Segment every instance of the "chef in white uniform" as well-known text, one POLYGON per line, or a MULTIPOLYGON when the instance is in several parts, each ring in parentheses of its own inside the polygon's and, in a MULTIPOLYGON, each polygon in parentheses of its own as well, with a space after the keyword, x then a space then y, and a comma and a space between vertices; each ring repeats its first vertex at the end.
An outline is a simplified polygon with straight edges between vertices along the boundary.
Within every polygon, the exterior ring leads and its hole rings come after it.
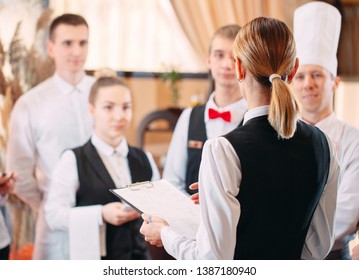
POLYGON ((294 35, 297 47, 297 55, 299 59, 299 68, 292 82, 293 91, 301 106, 301 118, 305 121, 318 127, 328 135, 336 149, 340 170, 335 228, 335 243, 327 259, 350 259, 348 244, 357 234, 359 221, 359 130, 337 119, 333 109, 333 95, 339 84, 340 80, 337 76, 337 60, 336 56, 341 26, 341 16, 338 10, 332 5, 322 2, 310 2, 296 9, 294 16, 294 35))

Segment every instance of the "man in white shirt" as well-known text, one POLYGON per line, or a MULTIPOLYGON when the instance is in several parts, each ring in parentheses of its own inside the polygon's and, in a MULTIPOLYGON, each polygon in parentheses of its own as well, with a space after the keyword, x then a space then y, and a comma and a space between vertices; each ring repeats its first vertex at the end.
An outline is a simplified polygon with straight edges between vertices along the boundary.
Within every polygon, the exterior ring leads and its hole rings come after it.
POLYGON ((294 13, 294 34, 297 46, 297 54, 300 66, 292 82, 293 90, 301 105, 301 118, 305 121, 318 127, 328 135, 336 150, 340 169, 335 227, 335 244, 326 259, 350 259, 348 244, 354 237, 358 230, 359 220, 359 130, 337 119, 333 110, 333 95, 339 84, 340 80, 337 76, 337 59, 336 55, 341 25, 341 16, 338 10, 331 5, 321 2, 312 2, 299 7, 294 13))
POLYGON ((206 104, 198 107, 186 109, 179 118, 170 144, 166 159, 163 176, 167 180, 185 192, 192 194, 193 192, 188 187, 193 183, 198 181, 199 163, 200 164, 203 145, 206 140, 228 133, 238 126, 243 119, 244 114, 247 109, 246 103, 239 89, 238 82, 236 76, 232 52, 232 47, 235 37, 240 29, 239 25, 228 25, 220 28, 214 33, 209 46, 208 66, 214 81, 214 90, 206 104))
POLYGON ((9 140, 7 152, 7 169, 14 171, 17 175, 17 183, 14 191, 17 196, 30 206, 37 215, 35 238, 35 244, 33 259, 57 259, 61 248, 57 248, 55 244, 62 244, 61 239, 65 238, 62 232, 50 231, 46 223, 43 211, 43 203, 46 198, 52 171, 61 155, 66 149, 73 148, 82 144, 91 136, 92 122, 88 112, 88 94, 95 79, 85 74, 83 67, 87 57, 89 32, 86 20, 79 15, 65 14, 54 19, 50 27, 47 49, 49 56, 53 58, 55 63, 55 72, 53 76, 38 85, 22 96, 17 102, 11 114, 9 140))

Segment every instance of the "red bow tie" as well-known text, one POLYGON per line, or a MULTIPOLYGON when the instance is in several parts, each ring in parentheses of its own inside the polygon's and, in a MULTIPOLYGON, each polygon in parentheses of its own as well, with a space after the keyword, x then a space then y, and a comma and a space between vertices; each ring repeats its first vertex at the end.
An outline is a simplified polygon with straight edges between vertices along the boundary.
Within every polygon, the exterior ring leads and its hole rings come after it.
POLYGON ((208 112, 209 114, 209 119, 211 119, 222 118, 224 121, 229 122, 231 121, 231 113, 230 111, 226 111, 222 112, 222 113, 210 108, 208 112))

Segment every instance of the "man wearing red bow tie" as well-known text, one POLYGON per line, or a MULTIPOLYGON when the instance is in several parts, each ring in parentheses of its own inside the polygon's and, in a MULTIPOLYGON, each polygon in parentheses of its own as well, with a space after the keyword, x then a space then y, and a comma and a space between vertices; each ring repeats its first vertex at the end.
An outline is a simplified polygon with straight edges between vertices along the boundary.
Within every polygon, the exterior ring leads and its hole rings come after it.
POLYGON ((188 188, 192 183, 197 182, 203 144, 208 139, 220 136, 228 133, 238 126, 242 121, 244 114, 247 109, 247 104, 240 92, 235 70, 232 54, 232 46, 235 38, 240 28, 238 25, 227 25, 220 28, 214 33, 209 46, 208 66, 214 82, 214 90, 205 105, 186 109, 179 118, 168 151, 164 169, 163 177, 174 185, 190 194, 196 192, 188 188))

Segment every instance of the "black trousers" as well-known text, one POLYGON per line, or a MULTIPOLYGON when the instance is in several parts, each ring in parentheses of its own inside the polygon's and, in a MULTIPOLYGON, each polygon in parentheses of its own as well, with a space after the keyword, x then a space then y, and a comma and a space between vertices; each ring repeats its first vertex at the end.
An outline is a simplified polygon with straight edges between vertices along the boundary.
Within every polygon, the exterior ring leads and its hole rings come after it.
POLYGON ((342 249, 338 250, 334 250, 329 253, 325 259, 326 260, 351 260, 350 252, 349 251, 349 247, 347 246, 342 249))
POLYGON ((10 245, 2 249, 0 249, 0 260, 7 260, 9 259, 10 245))

